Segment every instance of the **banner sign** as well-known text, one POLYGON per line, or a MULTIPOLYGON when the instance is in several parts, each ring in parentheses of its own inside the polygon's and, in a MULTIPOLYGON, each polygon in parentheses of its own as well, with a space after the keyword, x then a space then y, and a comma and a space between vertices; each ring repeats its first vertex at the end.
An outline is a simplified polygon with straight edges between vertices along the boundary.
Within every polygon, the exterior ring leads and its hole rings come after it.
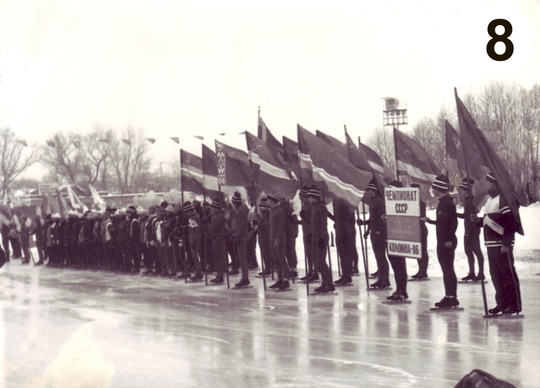
POLYGON ((420 259, 422 254, 421 249, 420 208, 420 193, 418 188, 385 188, 385 201, 387 221, 387 246, 389 255, 420 259))

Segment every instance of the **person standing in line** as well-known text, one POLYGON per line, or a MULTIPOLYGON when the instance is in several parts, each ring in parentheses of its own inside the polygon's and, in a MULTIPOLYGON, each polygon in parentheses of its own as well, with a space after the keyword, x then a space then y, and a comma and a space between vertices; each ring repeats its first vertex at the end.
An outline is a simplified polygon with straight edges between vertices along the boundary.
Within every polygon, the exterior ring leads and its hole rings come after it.
POLYGON ((270 226, 270 243, 272 256, 278 279, 276 283, 270 286, 270 288, 285 289, 289 288, 290 286, 288 279, 290 271, 286 258, 286 237, 284 225, 285 225, 285 213, 278 198, 270 195, 267 195, 268 202, 270 206, 269 224, 270 226))
POLYGON ((248 213, 248 233, 249 237, 247 245, 247 256, 249 269, 259 269, 256 250, 257 242, 257 226, 256 211, 255 207, 252 203, 248 213))
MULTIPOLYGON (((426 211, 426 203, 420 198, 420 222, 421 244, 421 249, 422 257, 418 261, 418 272, 411 277, 418 280, 427 279, 428 277, 427 271, 429 262, 429 257, 427 249, 427 242, 428 230, 424 220, 427 216, 426 211)), ((412 183, 409 187, 416 188, 420 188, 420 185, 417 183, 412 183)))
POLYGON ((224 283, 224 275, 227 270, 227 254, 225 240, 225 221, 224 214, 221 207, 221 201, 215 198, 210 205, 211 213, 211 218, 208 230, 210 238, 212 251, 211 251, 214 261, 216 273, 216 277, 210 281, 211 283, 218 284, 224 283))
POLYGON ((353 238, 354 222, 354 210, 351 210, 348 204, 342 199, 338 198, 333 201, 334 209, 334 223, 336 239, 336 246, 340 261, 342 276, 333 283, 337 285, 343 285, 352 283, 353 257, 351 249, 353 245, 350 240, 353 238), (352 220, 352 228, 351 225, 351 218, 352 220))
POLYGON ((22 264, 29 264, 30 260, 30 252, 29 248, 30 240, 30 232, 26 224, 27 218, 22 214, 20 218, 21 223, 20 232, 20 242, 22 253, 22 264))
POLYGON ((487 311, 491 314, 515 314, 522 311, 522 304, 519 278, 514 266, 513 246, 515 239, 515 233, 520 227, 519 223, 515 220, 507 201, 502 194, 494 174, 490 172, 487 176, 487 181, 491 183, 488 193, 489 197, 484 207, 484 217, 479 219, 473 214, 473 220, 483 226, 485 244, 487 250, 490 273, 495 291, 496 306, 487 311))
POLYGON ((455 252, 457 244, 456 232, 457 226, 457 220, 456 207, 453 199, 449 193, 449 181, 447 176, 443 175, 439 175, 432 184, 431 188, 434 195, 439 201, 436 212, 436 220, 434 221, 426 217, 425 221, 436 226, 437 248, 437 256, 443 275, 443 279, 445 291, 445 295, 439 302, 435 303, 435 307, 454 307, 459 305, 459 301, 457 298, 457 279, 454 268, 454 264, 455 252))
POLYGON ((382 195, 378 189, 373 179, 368 185, 366 189, 365 200, 368 205, 370 218, 366 221, 358 220, 358 225, 368 224, 367 229, 363 236, 366 240, 368 236, 370 236, 372 248, 376 259, 378 280, 369 286, 373 288, 390 288, 389 275, 389 262, 386 255, 386 239, 387 235, 385 219, 385 204, 382 195))
POLYGON ((137 211, 134 205, 129 205, 126 210, 128 228, 127 239, 127 266, 126 271, 138 274, 140 271, 140 250, 138 249, 140 232, 140 226, 137 211))
POLYGON ((334 291, 335 287, 332 281, 332 274, 326 261, 326 257, 328 244, 328 214, 325 203, 322 200, 320 190, 312 186, 308 192, 308 200, 311 204, 311 224, 312 250, 314 262, 314 267, 321 275, 322 282, 321 286, 314 289, 314 292, 321 293, 334 291))
POLYGON ((303 238, 304 252, 307 262, 306 275, 299 280, 309 282, 314 282, 319 280, 318 272, 314 262, 312 247, 311 215, 312 206, 308 198, 309 188, 305 186, 301 189, 300 196, 302 204, 302 209, 300 212, 301 222, 303 238))
MULTIPOLYGON (((407 280, 406 258, 402 256, 397 256, 388 254, 388 258, 391 265, 394 273, 394 277, 396 284, 396 291, 385 299, 395 301, 403 301, 408 299, 407 289, 407 285, 408 279, 407 280)), ((403 183, 395 180, 389 183, 389 188, 399 188, 403 187, 403 183)))
POLYGON ((193 206, 190 202, 185 202, 183 205, 183 210, 189 219, 188 229, 189 231, 189 248, 191 251, 191 255, 195 268, 195 274, 189 279, 192 281, 198 281, 203 279, 202 271, 202 267, 200 258, 201 236, 202 231, 201 228, 201 219, 199 215, 196 211, 193 206))
POLYGON ((457 213, 458 218, 464 219, 464 236, 463 240, 465 253, 468 259, 469 273, 461 280, 466 281, 470 280, 475 281, 480 281, 485 279, 484 272, 484 257, 481 249, 480 240, 480 228, 476 223, 472 221, 478 212, 474 204, 474 196, 473 189, 474 179, 468 178, 464 178, 460 184, 459 189, 465 199, 464 204, 464 213, 457 213), (478 275, 475 275, 475 255, 478 261, 478 275))
POLYGON ((266 196, 260 199, 258 206, 259 214, 257 218, 257 228, 258 232, 257 235, 259 247, 261 254, 261 259, 264 264, 264 271, 260 272, 259 275, 264 276, 272 275, 273 263, 270 240, 270 233, 269 206, 266 196))
POLYGON ((34 229, 30 232, 36 236, 34 237, 38 256, 38 260, 34 265, 44 265, 45 256, 44 247, 45 249, 44 238, 44 227, 41 220, 41 218, 38 214, 34 219, 34 229))
POLYGON ((235 192, 232 199, 232 203, 235 209, 233 228, 234 243, 235 253, 241 268, 241 273, 242 277, 240 282, 236 283, 234 287, 243 287, 250 284, 249 277, 249 271, 247 259, 247 243, 249 236, 247 227, 248 209, 246 205, 243 201, 239 192, 235 192))
POLYGON ((296 250, 296 240, 298 236, 299 230, 299 226, 298 217, 294 214, 294 210, 292 204, 287 200, 283 200, 281 205, 284 211, 285 217, 284 221, 285 225, 286 246, 285 250, 286 258, 288 265, 291 271, 291 276, 297 277, 298 275, 297 269, 298 261, 296 250))
POLYGON ((235 210, 231 203, 227 201, 225 205, 224 215, 225 219, 226 237, 226 246, 229 257, 230 255, 230 260, 231 270, 228 269, 229 264, 227 259, 227 269, 230 275, 235 275, 239 274, 239 270, 238 257, 235 251, 234 240, 234 233, 236 221, 235 220, 235 210))

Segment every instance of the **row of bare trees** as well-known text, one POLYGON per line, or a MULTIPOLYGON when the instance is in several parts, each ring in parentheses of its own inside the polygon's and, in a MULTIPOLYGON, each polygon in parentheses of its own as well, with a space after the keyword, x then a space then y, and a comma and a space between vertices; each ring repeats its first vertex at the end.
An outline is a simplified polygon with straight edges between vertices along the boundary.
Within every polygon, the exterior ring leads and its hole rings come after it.
POLYGON ((149 154, 150 143, 143 136, 142 129, 136 130, 132 127, 128 127, 122 132, 96 125, 91 132, 84 134, 73 132, 58 132, 51 136, 44 145, 27 144, 27 141, 21 138, 10 128, 0 129, 0 198, 4 198, 9 189, 20 186, 15 182, 23 172, 33 165, 39 163, 48 170, 48 175, 41 177, 38 181, 61 184, 76 184, 86 187, 90 184, 100 190, 127 193, 151 190, 165 191, 178 187, 178 167, 164 170, 161 165, 153 171, 149 154))
MULTIPOLYGON (((507 168, 514 180, 517 191, 525 202, 539 198, 540 190, 540 85, 535 85, 529 89, 519 86, 495 82, 487 86, 478 92, 469 94, 462 99, 480 128, 484 133, 494 149, 507 164, 507 168)), ((412 131, 406 131, 410 136, 424 146, 440 169, 444 172, 447 168, 446 161, 446 151, 444 129, 444 121, 448 120, 457 130, 459 128, 455 106, 450 107, 442 106, 435 117, 425 117, 413 126, 412 131)), ((379 153, 387 165, 393 167, 394 163, 393 140, 391 128, 378 129, 368 143, 373 149, 379 153)))

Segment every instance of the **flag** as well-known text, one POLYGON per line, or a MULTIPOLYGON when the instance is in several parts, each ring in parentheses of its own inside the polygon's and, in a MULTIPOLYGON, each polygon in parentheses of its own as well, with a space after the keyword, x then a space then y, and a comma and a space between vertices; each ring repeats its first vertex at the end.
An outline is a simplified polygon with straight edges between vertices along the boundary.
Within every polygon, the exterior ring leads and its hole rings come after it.
POLYGON ((202 143, 202 160, 203 182, 203 186, 206 190, 219 191, 219 188, 217 182, 217 160, 215 152, 208 147, 202 143))
POLYGON ((374 172, 380 176, 384 182, 388 183, 394 179, 394 175, 390 169, 386 166, 384 164, 380 156, 372 149, 366 145, 361 143, 359 139, 358 144, 358 148, 368 162, 374 172))
POLYGON ((460 185, 462 178, 467 176, 465 163, 462 148, 461 140, 457 132, 446 119, 445 121, 445 130, 447 167, 448 175, 450 183, 456 187, 460 185))
POLYGON ((122 143, 123 141, 126 145, 130 146, 131 144, 131 140, 129 139, 122 139, 122 143))
POLYGON ((188 191, 197 194, 204 195, 203 174, 203 165, 202 158, 181 149, 180 152, 181 187, 182 191, 188 191))
POLYGON ((59 213, 61 217, 62 217, 68 213, 68 211, 72 209, 67 202, 61 195, 58 189, 59 188, 56 188, 56 192, 58 203, 59 213))
POLYGON ((246 141, 250 159, 252 162, 252 174, 253 178, 258 185, 266 194, 275 196, 279 198, 292 199, 296 193, 298 186, 298 181, 291 179, 288 171, 288 167, 278 158, 276 150, 271 147, 261 139, 246 131, 246 141))
POLYGON ((95 188, 90 184, 89 185, 89 189, 91 193, 91 195, 93 199, 94 204, 97 210, 105 210, 106 206, 106 204, 102 197, 99 194, 95 188))
POLYGON ((175 142, 175 143, 179 144, 180 140, 179 141, 179 137, 171 137, 169 138, 175 142))
POLYGON ((54 141, 50 140, 49 140, 47 141, 46 142, 46 143, 48 146, 53 148, 56 147, 56 143, 54 141))
POLYGON ((394 138, 398 176, 403 175, 409 176, 412 180, 422 184, 429 185, 434 181, 437 175, 440 175, 440 171, 424 148, 418 143, 394 127, 394 138))
POLYGON ((456 89, 454 89, 461 136, 465 157, 467 161, 467 168, 475 169, 471 164, 475 153, 481 157, 483 166, 486 166, 488 170, 492 172, 496 179, 502 195, 507 202, 512 212, 515 221, 519 226, 518 234, 524 234, 519 214, 519 208, 520 204, 513 186, 513 181, 504 163, 495 152, 463 103, 459 97, 456 89))
POLYGON ((364 194, 365 190, 373 175, 371 172, 365 172, 358 169, 354 166, 343 156, 325 142, 302 127, 298 123, 297 128, 298 136, 299 156, 301 175, 310 178, 315 181, 323 182, 327 189, 334 195, 348 202, 351 206, 356 207, 360 202, 364 194))
POLYGON ((288 167, 294 174, 295 179, 299 179, 300 175, 300 170, 298 154, 298 143, 293 140, 283 136, 283 140, 284 160, 288 167))
POLYGON ((154 144, 156 141, 156 139, 154 138, 145 138, 146 140, 152 144, 154 144))
POLYGON ((243 151, 227 145, 216 140, 215 142, 217 163, 217 172, 218 184, 221 186, 251 186, 251 174, 248 154, 243 151))
POLYGON ((258 126, 257 137, 269 145, 270 147, 275 148, 279 150, 282 150, 283 148, 281 144, 272 134, 266 125, 260 115, 258 117, 258 126))
POLYGON ((70 199, 71 207, 74 209, 82 212, 88 210, 88 208, 79 198, 75 193, 69 184, 67 185, 66 185, 69 201, 70 199))

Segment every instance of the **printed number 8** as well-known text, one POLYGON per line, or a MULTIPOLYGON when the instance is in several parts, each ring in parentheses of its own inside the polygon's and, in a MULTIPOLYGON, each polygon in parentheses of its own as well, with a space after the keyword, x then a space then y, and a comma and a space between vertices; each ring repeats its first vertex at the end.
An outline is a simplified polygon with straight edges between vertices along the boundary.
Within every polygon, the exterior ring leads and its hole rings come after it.
POLYGON ((494 39, 489 40, 486 48, 488 56, 492 59, 496 61, 504 61, 508 59, 512 56, 514 50, 514 46, 511 40, 508 39, 512 32, 512 24, 508 20, 504 19, 493 19, 489 24, 487 29, 489 36, 494 39), (497 54, 495 50, 495 44, 498 42, 502 42, 505 46, 505 51, 501 54, 497 54), (496 34, 496 26, 500 26, 504 27, 504 33, 500 35, 496 34))

